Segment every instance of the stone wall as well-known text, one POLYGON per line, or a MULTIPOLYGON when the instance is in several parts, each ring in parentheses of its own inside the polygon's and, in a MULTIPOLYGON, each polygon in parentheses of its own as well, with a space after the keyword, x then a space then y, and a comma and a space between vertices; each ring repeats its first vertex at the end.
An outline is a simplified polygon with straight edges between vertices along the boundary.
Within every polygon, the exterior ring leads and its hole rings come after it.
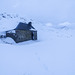
POLYGON ((7 30, 6 35, 6 37, 10 37, 17 43, 30 40, 37 40, 37 31, 31 30, 15 30, 15 33, 9 33, 7 30))
POLYGON ((17 44, 19 42, 27 41, 28 40, 32 40, 32 32, 28 30, 16 30, 16 34, 17 36, 16 40, 17 44))

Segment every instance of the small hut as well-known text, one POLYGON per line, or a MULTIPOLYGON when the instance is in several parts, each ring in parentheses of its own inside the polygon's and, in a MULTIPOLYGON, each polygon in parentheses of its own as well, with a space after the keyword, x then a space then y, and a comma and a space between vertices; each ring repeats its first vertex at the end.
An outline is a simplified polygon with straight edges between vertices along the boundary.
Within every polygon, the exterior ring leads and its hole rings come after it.
POLYGON ((34 27, 33 27, 31 22, 27 23, 29 24, 20 22, 16 28, 12 30, 6 31, 6 37, 10 37, 17 43, 30 40, 37 40, 37 32, 34 27))

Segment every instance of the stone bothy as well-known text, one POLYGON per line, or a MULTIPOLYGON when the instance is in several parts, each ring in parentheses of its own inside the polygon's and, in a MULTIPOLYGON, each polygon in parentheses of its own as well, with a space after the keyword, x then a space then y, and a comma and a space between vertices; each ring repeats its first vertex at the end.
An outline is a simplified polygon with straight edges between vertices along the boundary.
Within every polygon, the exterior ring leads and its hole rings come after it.
POLYGON ((30 40, 37 40, 37 30, 33 27, 31 22, 27 23, 29 24, 20 22, 16 28, 12 30, 6 31, 6 37, 10 37, 17 43, 30 40))

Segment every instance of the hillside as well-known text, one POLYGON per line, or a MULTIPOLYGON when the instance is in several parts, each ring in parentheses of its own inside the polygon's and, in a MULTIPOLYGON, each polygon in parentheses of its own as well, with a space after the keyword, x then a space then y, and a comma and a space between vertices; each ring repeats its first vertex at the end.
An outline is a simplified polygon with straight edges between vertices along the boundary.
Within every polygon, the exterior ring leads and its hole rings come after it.
MULTIPOLYGON (((40 22, 32 21, 33 22, 33 26, 37 29, 38 33, 38 40, 36 41, 29 40, 31 41, 29 41, 16 44, 11 38, 3 39, 0 40, 0 75, 75 75, 75 44, 75 32, 74 23, 71 23, 67 22, 61 23, 57 25, 54 25, 51 23, 44 24, 40 22), (9 42, 9 44, 5 43, 6 42, 9 42), (6 41, 4 42, 2 41, 6 41), (11 43, 13 44, 10 44, 11 43)), ((22 18, 18 16, 11 16, 9 13, 9 17, 6 13, 3 13, 3 18, 1 13, 0 18, 0 32, 1 32, 15 28, 20 21, 23 22, 28 22, 29 20, 22 18)))

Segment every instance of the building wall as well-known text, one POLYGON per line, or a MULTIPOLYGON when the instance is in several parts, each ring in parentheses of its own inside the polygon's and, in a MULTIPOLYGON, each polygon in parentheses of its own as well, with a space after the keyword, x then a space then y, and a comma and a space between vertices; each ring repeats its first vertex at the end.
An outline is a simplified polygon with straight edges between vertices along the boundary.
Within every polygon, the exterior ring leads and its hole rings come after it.
POLYGON ((28 30, 16 30, 16 36, 17 34, 16 42, 21 42, 29 40, 32 40, 32 32, 28 30))
MULTIPOLYGON (((37 40, 37 31, 31 30, 15 30, 15 33, 7 31, 6 33, 6 37, 10 37, 17 43, 30 40, 37 40)), ((12 30, 11 29, 11 31, 12 31, 12 30)))

